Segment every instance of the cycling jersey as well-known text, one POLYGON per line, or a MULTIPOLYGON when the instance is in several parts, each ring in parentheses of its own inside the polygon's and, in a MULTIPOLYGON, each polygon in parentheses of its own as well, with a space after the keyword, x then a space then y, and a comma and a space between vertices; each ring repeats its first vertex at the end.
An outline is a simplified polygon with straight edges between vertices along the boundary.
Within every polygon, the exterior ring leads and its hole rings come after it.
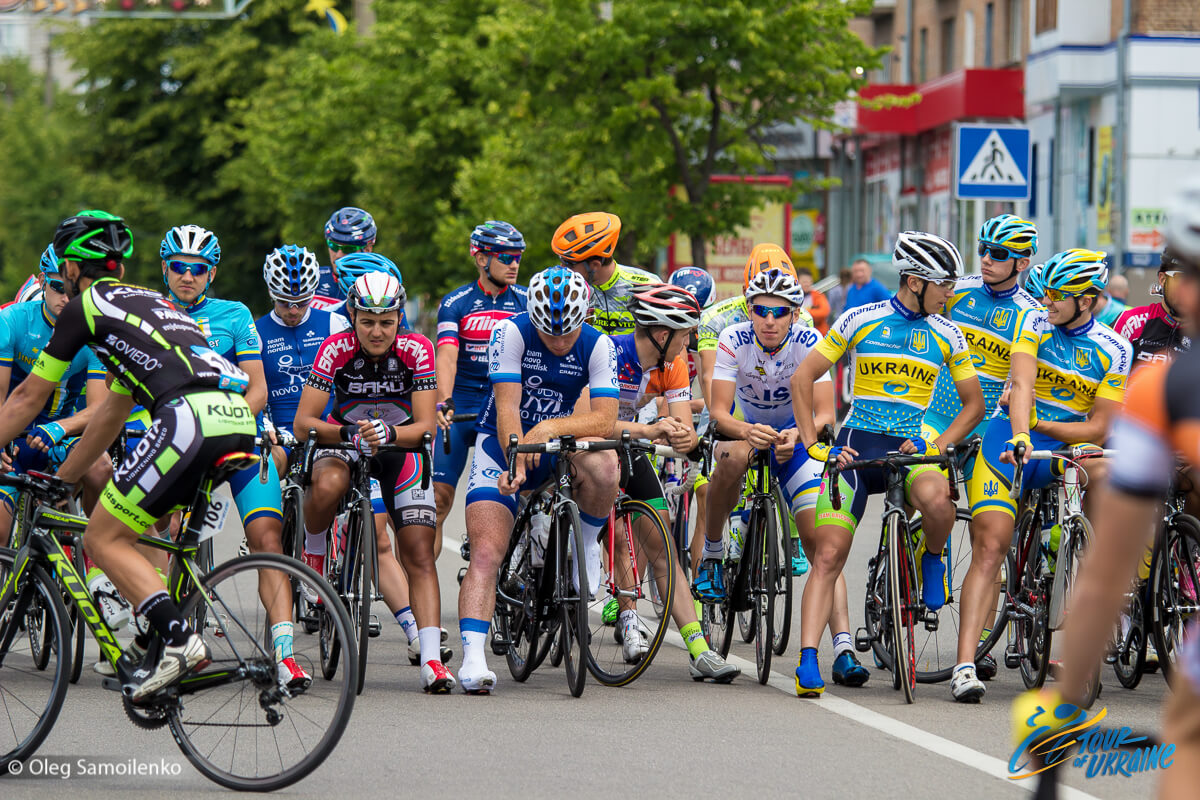
POLYGON ((413 392, 437 388, 433 344, 421 334, 407 330, 400 330, 390 350, 378 359, 368 356, 361 346, 355 333, 349 330, 331 336, 320 346, 306 384, 333 396, 333 406, 328 421, 346 425, 362 420, 380 420, 389 425, 405 425, 412 419, 411 398, 413 392))
MULTIPOLYGON (((778 431, 796 427, 789 380, 802 362, 822 341, 821 335, 813 328, 793 324, 783 342, 772 352, 765 351, 754 332, 752 322, 743 322, 725 329, 720 336, 712 380, 735 383, 734 408, 747 423, 768 425, 778 431)), ((816 382, 827 382, 831 380, 827 371, 816 382)))
POLYGON ((635 327, 633 318, 627 307, 631 290, 635 286, 658 281, 658 277, 644 270, 617 264, 611 277, 601 285, 591 285, 591 309, 589 322, 606 334, 617 334, 631 332, 635 327))
POLYGON ((954 324, 939 315, 921 316, 909 310, 895 296, 889 300, 855 308, 845 312, 815 349, 833 363, 849 352, 852 378, 852 407, 844 426, 861 430, 907 437, 917 436, 941 366, 946 365, 954 382, 975 378, 976 374, 964 335, 954 324))
POLYGON ((233 364, 209 348, 205 336, 193 319, 155 291, 118 282, 115 278, 103 278, 92 283, 83 293, 69 301, 60 315, 53 334, 35 363, 32 374, 54 383, 62 379, 75 356, 86 346, 90 346, 115 379, 110 389, 120 394, 131 395, 135 401, 154 411, 165 403, 190 391, 220 387, 230 376, 245 382, 246 375, 233 364))
POLYGON ((264 369, 268 390, 268 405, 273 423, 288 430, 292 427, 301 392, 320 346, 328 337, 347 329, 348 325, 344 317, 310 307, 297 325, 289 326, 273 311, 257 320, 255 326, 262 342, 264 369))
POLYGON ((187 307, 186 311, 196 322, 207 339, 211 349, 233 362, 262 360, 261 343, 250 310, 241 302, 206 297, 197 303, 187 307))
POLYGON ((1118 318, 1129 308, 1124 303, 1107 295, 1107 301, 1103 309, 1093 314, 1094 318, 1102 324, 1114 329, 1118 318))
POLYGON ((1121 314, 1113 328, 1120 335, 1129 341, 1133 348, 1134 364, 1141 364, 1168 361, 1176 354, 1190 350, 1190 337, 1184 334, 1177 320, 1172 317, 1160 302, 1151 305, 1130 308, 1121 314))
MULTIPOLYGON (((43 301, 37 300, 12 305, 0 311, 0 367, 9 367, 11 371, 8 388, 10 394, 32 370, 41 352, 53 333, 56 321, 46 312, 43 301)), ((90 349, 84 348, 74 355, 49 399, 32 424, 36 425, 73 415, 89 380, 105 380, 106 371, 90 349)))
POLYGON ((439 308, 437 319, 437 346, 452 345, 459 348, 453 394, 456 413, 477 413, 486 399, 488 388, 488 346, 492 331, 500 321, 525 311, 527 302, 527 288, 519 286, 513 286, 497 294, 487 292, 480 280, 461 287, 446 295, 439 308))
MULTIPOLYGON (((947 303, 944 316, 959 327, 965 337, 980 384, 986 406, 985 421, 994 411, 1009 375, 1011 346, 1017 334, 1017 322, 1022 312, 1042 305, 1019 285, 1002 292, 995 292, 984 282, 981 274, 961 278, 956 285, 955 293, 947 303)), ((939 373, 931 405, 926 415, 926 423, 933 417, 939 418, 935 427, 939 436, 963 408, 949 370, 944 368, 939 373)))
POLYGON ((683 354, 660 370, 656 364, 644 369, 636 351, 635 334, 631 333, 611 337, 616 351, 619 400, 618 419, 622 421, 634 421, 638 411, 656 397, 663 397, 667 403, 689 402, 691 398, 690 380, 683 354))
MULTIPOLYGON (((719 337, 723 330, 733 325, 749 321, 749 309, 744 295, 736 295, 714 305, 703 313, 698 331, 697 351, 702 352, 717 349, 719 337)), ((804 327, 813 327, 813 320, 808 311, 800 308, 797 323, 804 327)))
POLYGON ((340 289, 333 275, 332 268, 327 265, 320 265, 318 269, 319 280, 316 290, 316 295, 324 308, 345 300, 345 296, 340 289))
MULTIPOLYGON (((1033 309, 1023 313, 1013 351, 1036 357, 1037 371, 1034 386, 1035 411, 1039 420, 1077 422, 1086 419, 1097 399, 1108 399, 1119 403, 1123 399, 1132 358, 1132 348, 1125 339, 1094 320, 1073 329, 1050 324, 1046 309, 1033 309)), ((1005 416, 1001 409, 998 416, 1005 416)))
MULTIPOLYGON (((619 398, 615 349, 612 339, 590 326, 583 326, 571 350, 564 357, 551 353, 541 340, 526 312, 501 322, 494 330, 489 348, 489 381, 493 386, 500 383, 517 383, 523 386, 520 413, 522 432, 526 432, 542 421, 570 415, 584 388, 588 388, 591 398, 619 398)), ((492 391, 475 426, 479 432, 495 435, 497 431, 496 394, 492 391)))

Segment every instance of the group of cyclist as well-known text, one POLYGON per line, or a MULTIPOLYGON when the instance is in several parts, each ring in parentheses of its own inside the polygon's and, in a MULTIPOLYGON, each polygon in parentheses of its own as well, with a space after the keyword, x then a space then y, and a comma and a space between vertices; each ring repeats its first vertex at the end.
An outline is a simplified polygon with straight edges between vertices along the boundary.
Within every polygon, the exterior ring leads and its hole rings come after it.
MULTIPOLYGON (((1200 254, 1171 245, 1162 257, 1156 305, 1127 309, 1110 329, 1093 317, 1109 276, 1105 253, 1075 247, 1032 267, 1039 244, 1034 224, 1007 213, 985 221, 978 235, 979 274, 969 276, 957 247, 937 234, 900 232, 892 257, 901 279, 895 297, 846 311, 823 336, 813 325, 798 273, 782 247, 756 245, 744 269, 741 294, 714 304, 714 279, 700 268, 677 269, 666 281, 615 260, 622 221, 607 211, 578 214, 561 223, 550 244, 560 263, 517 285, 526 240, 512 224, 488 220, 468 237, 478 278, 446 295, 438 310, 436 343, 408 328, 401 269, 375 248, 378 232, 371 214, 351 206, 334 212, 324 229, 329 265, 303 246, 285 245, 266 254, 262 274, 274 308, 256 321, 243 303, 212 297, 222 252, 216 234, 196 225, 175 226, 160 241, 163 292, 121 282, 134 243, 124 220, 102 211, 84 211, 61 222, 41 261, 36 297, 0 310, 0 382, 8 395, 0 415, 0 441, 16 443, 7 468, 21 472, 55 466, 61 479, 80 485, 90 521, 84 543, 106 613, 127 600, 137 621, 133 657, 143 658, 133 699, 154 693, 209 662, 209 647, 168 598, 158 564, 133 546, 137 535, 153 529, 172 536, 172 514, 190 500, 207 468, 226 452, 253 449, 256 437, 274 443, 264 482, 254 467, 235 474, 230 485, 251 552, 283 552, 281 478, 291 466, 285 445, 315 436, 318 447, 304 501, 303 559, 324 574, 332 525, 358 459, 370 460, 381 594, 407 639, 426 692, 488 694, 498 680, 487 664, 497 579, 522 494, 554 474, 555 459, 567 457, 583 535, 587 594, 599 593, 604 529, 620 491, 668 516, 666 495, 650 456, 636 456, 624 486, 615 451, 519 455, 511 479, 506 444, 619 438, 624 431, 697 457, 700 431, 714 440, 712 475, 697 478, 692 592, 677 592, 669 610, 689 651, 691 678, 728 683, 741 672, 707 643, 693 599, 711 604, 725 596, 726 528, 755 451, 767 450, 795 526, 790 569, 804 575, 796 694, 817 697, 826 688, 816 654, 823 630, 831 632, 834 682, 861 687, 871 675, 854 655, 843 567, 869 495, 884 491, 881 470, 848 471, 838 478, 843 504, 832 503, 827 467, 894 453, 936 455, 976 434, 983 442, 967 470, 973 556, 961 590, 958 656, 950 684, 954 700, 978 703, 997 664, 974 655, 996 604, 996 582, 1012 536, 1017 505, 1010 498, 1017 452, 1106 440, 1135 363, 1161 363, 1189 346, 1179 298, 1200 254), (470 554, 457 601, 463 657, 456 676, 449 670, 436 561, 458 482, 469 463, 465 515, 470 554), (833 442, 818 437, 836 418, 831 368, 848 358, 853 405, 833 442), (435 432, 432 494, 419 487, 426 455, 380 449, 394 443, 410 451, 435 432), (129 442, 116 468, 106 451, 124 430, 129 442)), ((921 600, 933 612, 947 603, 945 545, 957 514, 946 473, 933 463, 908 469, 904 497, 922 515, 921 600)), ((262 585, 281 685, 302 692, 313 679, 292 656, 293 611, 286 591, 262 585)), ((647 631, 630 599, 613 596, 605 613, 628 664, 647 656, 647 631)), ((1025 468, 1025 485, 1044 486, 1054 475, 1040 461, 1025 468)), ((684 560, 653 562, 686 586, 684 560)), ((14 498, 4 493, 1 516, 13 514, 14 498)), ((642 519, 633 536, 649 543, 642 519)))

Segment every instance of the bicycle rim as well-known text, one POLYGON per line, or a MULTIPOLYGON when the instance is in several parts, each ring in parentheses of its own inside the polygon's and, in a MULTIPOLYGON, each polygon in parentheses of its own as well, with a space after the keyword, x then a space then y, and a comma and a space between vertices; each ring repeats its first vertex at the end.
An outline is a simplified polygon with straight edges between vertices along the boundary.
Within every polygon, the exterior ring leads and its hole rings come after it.
POLYGON ((538 602, 537 593, 542 570, 532 565, 530 548, 526 546, 511 575, 506 574, 517 543, 527 536, 528 523, 522 531, 514 531, 511 540, 512 544, 501 567, 497 586, 507 585, 508 595, 520 602, 515 605, 497 596, 495 618, 500 625, 500 632, 508 642, 505 655, 510 674, 517 682, 525 682, 540 662, 539 653, 540 627, 538 617, 538 602))
POLYGON ((757 633, 757 615, 753 609, 746 611, 737 612, 738 631, 738 635, 744 643, 749 643, 755 640, 757 633))
POLYGON ((886 542, 881 540, 880 548, 868 563, 868 575, 864 606, 864 625, 877 666, 892 672, 894 663, 892 626, 888 596, 889 589, 887 564, 888 560, 886 542))
MULTIPOLYGON (((284 553, 299 562, 303 562, 304 528, 302 493, 290 483, 285 483, 283 499, 282 547, 284 553)), ((318 631, 319 623, 316 609, 310 609, 304 596, 300 583, 296 582, 292 588, 293 621, 309 635, 318 631)))
POLYGON ((889 599, 894 647, 893 687, 902 690, 906 702, 911 704, 914 700, 915 670, 912 660, 913 654, 911 649, 912 639, 911 584, 906 549, 900 539, 899 515, 893 514, 888 521, 888 571, 889 599))
POLYGON ((752 517, 758 517, 758 530, 754 537, 756 557, 753 570, 751 591, 754 601, 754 610, 757 617, 755 641, 756 663, 759 683, 764 686, 769 679, 774 643, 774 617, 777 574, 779 568, 778 549, 778 532, 774 513, 760 506, 752 517))
MULTIPOLYGON (((776 513, 779 554, 775 585, 775 611, 773 629, 773 644, 772 649, 775 655, 782 656, 786 651, 789 640, 792 614, 792 599, 794 578, 791 567, 791 548, 792 548, 790 507, 783 501, 778 487, 776 487, 774 504, 776 513)), ((798 538, 794 546, 801 547, 798 538)))
POLYGON ((370 628, 371 606, 373 602, 376 546, 374 520, 369 500, 361 500, 358 515, 358 536, 348 535, 348 541, 356 537, 358 544, 355 555, 354 583, 351 592, 356 612, 356 630, 358 638, 357 683, 357 691, 360 695, 364 689, 370 628))
POLYGON ((1140 682, 1144 668, 1146 652, 1146 632, 1143 611, 1142 595, 1145 589, 1139 584, 1133 592, 1128 604, 1115 626, 1114 635, 1114 651, 1113 670, 1123 688, 1133 690, 1140 682))
POLYGON ((1156 587, 1153 617, 1153 634, 1158 657, 1165 678, 1169 681, 1172 677, 1188 623, 1200 609, 1197 597, 1200 587, 1200 523, 1190 516, 1181 514, 1172 518, 1170 526, 1163 534, 1163 550, 1156 556, 1152 586, 1156 587))
MULTIPOLYGON (((971 562, 971 543, 969 527, 971 515, 968 510, 960 508, 956 510, 956 519, 948 541, 950 556, 947 567, 950 590, 946 603, 936 612, 937 624, 935 630, 930 631, 923 621, 919 628, 914 625, 913 659, 916 666, 916 682, 921 683, 935 683, 949 680, 954 667, 958 663, 957 653, 960 624, 960 607, 957 601, 961 594, 961 587, 971 562)), ((924 536, 921 519, 916 517, 907 526, 914 553, 924 536)), ((976 660, 983 656, 977 651, 976 660)))
POLYGON ((588 650, 586 642, 588 634, 586 606, 582 599, 588 591, 587 567, 584 556, 582 528, 577 509, 573 503, 564 503, 556 509, 556 530, 551 533, 556 538, 557 580, 558 603, 560 614, 560 647, 570 693, 575 697, 580 697, 586 684, 588 650))
POLYGON ((1039 688, 1044 684, 1048 669, 1052 633, 1049 629, 1048 588, 1049 580, 1040 576, 1037 533, 1031 529, 1029 535, 1035 538, 1025 563, 1020 571, 1011 570, 1010 575, 1017 583, 1011 594, 1031 610, 1032 614, 1022 613, 1014 619, 1016 631, 1016 645, 1019 657, 1019 668, 1023 682, 1027 689, 1039 688))
MULTIPOLYGON (((221 621, 221 635, 207 637, 213 660, 208 667, 178 684, 182 702, 169 704, 168 723, 180 750, 201 773, 218 784, 237 790, 270 791, 295 783, 321 764, 336 746, 348 723, 355 699, 357 667, 349 617, 327 583, 306 566, 278 554, 257 554, 229 560, 201 579, 203 589, 194 589, 183 604, 185 613, 208 599, 217 613, 209 615, 221 621), (269 626, 259 593, 261 572, 268 570, 284 572, 283 586, 297 579, 310 585, 322 601, 332 637, 338 641, 348 663, 336 681, 315 678, 307 690, 289 696, 278 687, 274 653, 261 641, 261 632, 269 626), (246 671, 244 678, 231 674, 240 669, 246 671)), ((293 639, 293 659, 312 676, 318 658, 319 641, 306 636, 293 639)))

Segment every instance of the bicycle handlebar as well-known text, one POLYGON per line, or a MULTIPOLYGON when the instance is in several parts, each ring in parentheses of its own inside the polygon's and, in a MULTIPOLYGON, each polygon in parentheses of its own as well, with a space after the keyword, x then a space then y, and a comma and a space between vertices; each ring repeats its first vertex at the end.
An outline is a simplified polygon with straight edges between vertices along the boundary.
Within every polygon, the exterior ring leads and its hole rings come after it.
POLYGON ((32 470, 22 474, 0 474, 0 485, 13 487, 25 491, 29 491, 34 494, 52 502, 56 502, 69 498, 74 492, 74 486, 53 475, 32 470))
POLYGON ((627 429, 618 440, 599 440, 577 441, 574 436, 568 435, 555 438, 543 443, 527 444, 519 444, 519 437, 515 434, 510 435, 507 451, 509 482, 516 479, 516 458, 518 454, 550 454, 586 451, 591 452, 614 450, 622 450, 619 460, 621 472, 620 485, 626 486, 632 470, 631 450, 636 449, 648 451, 650 447, 659 447, 652 444, 636 444, 627 429))
MULTIPOLYGON (((1118 451, 1114 449, 1104 449, 1090 446, 1077 445, 1054 450, 1028 450, 1028 460, 1045 461, 1059 459, 1074 462, 1094 458, 1111 458, 1117 455, 1118 451)), ((1013 449, 1013 455, 1016 465, 1013 482, 1009 495, 1010 499, 1017 500, 1020 496, 1026 453, 1025 445, 1021 442, 1013 449)))
POLYGON ((835 462, 831 465, 827 463, 824 472, 828 476, 831 495, 831 502, 835 510, 841 510, 842 501, 838 479, 842 472, 871 468, 898 469, 904 467, 932 464, 946 468, 949 473, 950 494, 952 502, 957 502, 959 498, 957 468, 954 446, 949 446, 944 453, 937 455, 926 455, 904 454, 897 451, 890 452, 879 458, 851 462, 840 466, 835 462))
MULTIPOLYGON (((433 455, 432 454, 432 434, 425 432, 420 445, 410 447, 394 444, 386 444, 379 446, 373 455, 384 453, 415 453, 423 455, 421 485, 422 490, 428 490, 430 486, 433 455)), ((310 478, 314 459, 317 450, 357 451, 357 447, 352 443, 318 444, 316 430, 310 428, 304 454, 304 476, 306 486, 310 478)))
MULTIPOLYGON (((455 413, 447 416, 451 423, 468 422, 473 422, 477 420, 479 414, 473 413, 469 414, 465 413, 455 413)), ((444 454, 449 455, 451 452, 451 446, 448 434, 443 434, 443 448, 444 454)))

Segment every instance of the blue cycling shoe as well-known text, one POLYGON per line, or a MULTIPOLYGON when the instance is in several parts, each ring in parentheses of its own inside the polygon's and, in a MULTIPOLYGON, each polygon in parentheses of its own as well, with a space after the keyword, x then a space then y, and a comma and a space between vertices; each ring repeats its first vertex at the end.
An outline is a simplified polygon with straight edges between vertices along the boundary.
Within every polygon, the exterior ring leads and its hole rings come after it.
POLYGON ((836 658, 833 667, 832 675, 835 683, 852 687, 860 687, 868 681, 870 673, 857 659, 853 652, 846 651, 836 658))
POLYGON ((945 587, 945 566, 940 554, 926 552, 921 555, 922 587, 922 599, 926 607, 932 611, 937 611, 945 605, 947 595, 945 587))
POLYGON ((815 648, 805 648, 801 650, 798 666, 795 672, 795 681, 796 693, 798 697, 818 697, 825 691, 825 684, 820 675, 815 648))
POLYGON ((725 587, 723 579, 723 563, 717 560, 703 560, 699 567, 692 587, 694 595, 703 602, 718 602, 725 597, 725 587))
POLYGON ((791 540, 792 544, 792 548, 791 567, 793 576, 799 577, 807 573, 810 569, 810 565, 798 538, 791 540))

